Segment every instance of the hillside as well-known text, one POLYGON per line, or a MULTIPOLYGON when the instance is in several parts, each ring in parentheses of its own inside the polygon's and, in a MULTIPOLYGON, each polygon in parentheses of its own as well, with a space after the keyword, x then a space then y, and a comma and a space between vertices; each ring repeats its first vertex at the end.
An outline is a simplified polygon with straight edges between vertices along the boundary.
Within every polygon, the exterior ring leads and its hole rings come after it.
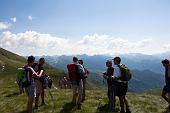
MULTIPOLYGON (((16 78, 15 73, 16 75, 16 71, 18 67, 22 67, 26 64, 26 60, 25 58, 13 53, 6 50, 2 48, 0 48, 0 75, 2 80, 5 79, 9 79, 9 78, 14 81, 15 81, 16 78)), ((45 64, 46 73, 51 76, 55 84, 57 84, 58 79, 59 79, 64 76, 65 76, 65 75, 64 71, 57 69, 58 68, 53 68, 53 67, 47 64, 45 64)), ((36 60, 38 60, 37 58, 36 60)))
MULTIPOLYGON (((108 113, 107 104, 107 96, 106 89, 96 89, 97 87, 97 83, 91 79, 90 78, 89 83, 93 87, 95 83, 96 84, 94 89, 88 90, 87 91, 87 98, 85 102, 84 102, 82 106, 82 110, 78 110, 74 107, 73 107, 71 103, 71 96, 72 90, 68 89, 60 89, 56 90, 55 88, 52 88, 53 102, 49 95, 47 90, 45 96, 47 105, 41 107, 37 110, 34 110, 34 113, 108 113)), ((1 48, 0 51, 1 55, 0 59, 1 69, 4 65, 5 67, 4 71, 1 70, 0 77, 1 75, 0 84, 0 113, 25 113, 26 102, 26 98, 27 99, 25 94, 19 95, 17 83, 16 85, 15 80, 15 72, 17 68, 24 65, 26 61, 24 58, 5 50, 1 48)), ((157 93, 149 93, 152 91, 149 91, 145 93, 128 93, 128 96, 130 104, 132 111, 132 113, 169 113, 166 109, 166 105, 160 95, 159 97, 160 90, 159 90, 155 92, 157 93)), ((56 80, 62 76, 64 75, 63 71, 58 70, 46 64, 47 72, 51 75, 52 75, 54 80, 56 80)), ((119 109, 119 107, 117 107, 117 112, 119 109)), ((117 105, 119 106, 119 104, 117 101, 117 105)))

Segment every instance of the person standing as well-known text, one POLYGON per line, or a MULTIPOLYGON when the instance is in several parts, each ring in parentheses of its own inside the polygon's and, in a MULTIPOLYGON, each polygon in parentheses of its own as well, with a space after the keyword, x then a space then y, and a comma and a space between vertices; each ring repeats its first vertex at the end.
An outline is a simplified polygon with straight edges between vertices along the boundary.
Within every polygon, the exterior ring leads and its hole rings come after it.
POLYGON ((25 88, 25 92, 26 92, 28 98, 27 103, 27 111, 28 113, 32 113, 33 111, 33 109, 32 109, 35 96, 36 96, 35 93, 36 95, 35 85, 34 78, 39 78, 40 76, 36 73, 32 67, 34 65, 35 57, 31 56, 29 56, 27 60, 28 63, 24 68, 26 72, 26 80, 23 84, 24 88, 25 88))
POLYGON ((38 78, 35 79, 36 91, 35 104, 35 108, 36 108, 40 107, 38 105, 39 100, 39 96, 41 96, 41 101, 42 99, 41 104, 42 105, 46 104, 45 103, 44 99, 44 95, 45 91, 43 85, 44 77, 42 76, 45 76, 45 70, 43 64, 44 66, 45 60, 44 58, 40 58, 39 61, 37 72, 38 75, 42 77, 38 78))
POLYGON ((85 71, 85 73, 82 79, 83 83, 83 88, 82 101, 83 103, 85 101, 86 93, 85 95, 86 85, 86 80, 89 74, 89 70, 88 72, 87 68, 85 68, 83 60, 79 60, 79 65, 80 63, 83 67, 85 71))
POLYGON ((165 85, 162 91, 162 97, 165 99, 169 106, 168 107, 170 110, 170 65, 169 60, 165 59, 166 60, 162 60, 162 65, 164 66, 165 70, 165 85))
POLYGON ((71 81, 73 92, 73 94, 72 103, 78 106, 78 109, 81 109, 82 96, 83 92, 83 84, 82 79, 85 73, 83 66, 78 63, 78 59, 77 57, 73 57, 73 64, 68 64, 67 67, 69 76, 71 81))
POLYGON ((116 88, 117 84, 116 86, 117 82, 113 80, 112 81, 112 77, 114 72, 114 68, 112 66, 112 61, 111 60, 107 60, 106 64, 107 68, 107 70, 104 74, 103 72, 103 76, 106 80, 107 79, 108 88, 108 92, 109 106, 109 110, 114 110, 115 112, 116 106, 116 88))
POLYGON ((126 96, 126 95, 128 88, 128 81, 124 81, 121 79, 122 77, 123 72, 121 66, 120 67, 121 59, 120 57, 116 57, 113 59, 114 63, 114 67, 113 65, 114 71, 112 78, 113 80, 117 81, 117 85, 116 94, 119 98, 121 110, 120 109, 120 113, 125 113, 124 106, 125 104, 126 108, 126 113, 131 113, 130 108, 129 110, 129 105, 128 100, 126 96))

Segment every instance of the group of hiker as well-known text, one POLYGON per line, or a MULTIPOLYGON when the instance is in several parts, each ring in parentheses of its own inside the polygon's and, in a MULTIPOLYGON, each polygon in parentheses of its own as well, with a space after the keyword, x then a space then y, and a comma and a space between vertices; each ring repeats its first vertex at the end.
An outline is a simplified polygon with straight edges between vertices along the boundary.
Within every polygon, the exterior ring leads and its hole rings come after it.
MULTIPOLYGON (((120 113, 131 113, 130 108, 129 110, 128 100, 126 96, 126 95, 128 88, 128 82, 131 78, 131 74, 129 69, 124 65, 121 64, 121 58, 119 57, 115 57, 113 60, 114 64, 113 66, 112 60, 107 60, 106 64, 107 70, 107 71, 103 73, 103 78, 107 80, 108 88, 108 94, 107 94, 109 101, 109 109, 113 111, 116 111, 116 96, 118 96, 119 97, 120 105, 121 108, 120 113), (126 110, 124 109, 125 107, 126 109, 126 110)), ((77 105, 78 109, 81 109, 81 103, 84 101, 85 97, 85 81, 88 74, 89 73, 83 64, 83 60, 78 60, 78 58, 77 57, 73 57, 73 63, 67 65, 68 73, 71 81, 73 92, 73 96, 72 103, 76 105, 77 105)))
POLYGON ((124 67, 120 64, 121 62, 121 58, 119 57, 115 57, 113 60, 114 64, 113 66, 112 60, 107 60, 106 64, 107 70, 104 74, 103 72, 103 76, 106 80, 107 78, 108 90, 109 107, 110 110, 116 111, 116 95, 119 99, 120 103, 120 113, 125 113, 125 109, 123 108, 126 108, 126 113, 131 113, 130 109, 129 108, 128 100, 126 96, 126 95, 128 88, 128 81, 130 78, 128 79, 125 74, 126 74, 126 71, 124 67))
POLYGON ((45 103, 44 96, 45 90, 48 86, 50 88, 52 84, 52 80, 45 74, 45 70, 43 64, 44 66, 45 60, 44 58, 41 58, 40 57, 38 65, 36 62, 35 64, 35 57, 31 56, 29 56, 27 60, 27 64, 22 68, 18 68, 17 77, 17 82, 19 86, 20 92, 21 93, 25 92, 26 93, 28 98, 27 103, 27 111, 28 113, 32 113, 33 109, 33 103, 35 103, 35 108, 41 107, 39 105, 39 98, 41 95, 41 105, 44 105, 45 103), (47 79, 48 77, 48 81, 47 79))
POLYGON ((72 101, 73 105, 76 105, 78 109, 81 109, 81 106, 85 99, 85 95, 86 83, 86 79, 88 76, 89 72, 85 67, 83 64, 83 60, 79 60, 77 57, 73 57, 73 62, 74 63, 70 64, 67 65, 68 73, 72 86, 73 94, 72 101))
MULTIPOLYGON (((44 97, 44 93, 46 88, 51 88, 52 84, 52 80, 50 79, 48 75, 46 75, 44 67, 45 60, 44 58, 40 58, 38 63, 35 63, 35 57, 31 56, 29 56, 27 60, 27 64, 22 68, 18 68, 18 74, 21 75, 27 75, 22 77, 20 76, 18 77, 17 82, 19 86, 20 90, 20 93, 26 92, 28 98, 27 105, 27 109, 28 113, 32 113, 33 107, 33 103, 35 103, 35 108, 41 107, 39 105, 39 98, 41 95, 41 100, 43 106, 45 104, 44 97)), ((131 113, 131 112, 126 94, 128 90, 128 82, 131 78, 132 76, 130 71, 127 66, 121 64, 121 58, 119 57, 115 57, 114 59, 108 60, 106 62, 107 71, 103 73, 103 78, 107 80, 107 87, 108 85, 107 94, 108 100, 109 110, 116 111, 116 97, 120 98, 119 99, 120 105, 120 113, 131 113)), ((81 104, 85 101, 86 93, 85 95, 86 85, 86 78, 88 77, 89 73, 89 72, 85 66, 83 60, 76 58, 78 57, 73 57, 73 62, 67 65, 68 73, 68 79, 65 75, 62 80, 65 82, 65 88, 68 81, 69 79, 71 86, 71 87, 73 91, 72 103, 79 109, 81 109, 81 104)), ((170 109, 170 61, 166 59, 161 61, 163 62, 162 63, 165 68, 165 85, 162 92, 162 97, 168 102, 169 106, 168 108, 170 109)))

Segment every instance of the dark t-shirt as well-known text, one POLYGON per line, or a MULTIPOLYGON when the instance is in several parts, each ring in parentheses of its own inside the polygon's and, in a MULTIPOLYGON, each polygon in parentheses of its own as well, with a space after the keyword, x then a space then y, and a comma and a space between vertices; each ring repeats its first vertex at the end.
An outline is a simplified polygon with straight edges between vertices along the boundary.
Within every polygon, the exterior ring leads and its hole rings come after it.
POLYGON ((45 71, 44 66, 40 64, 38 64, 38 68, 37 72, 41 71, 41 70, 45 71))
MULTIPOLYGON (((114 68, 113 67, 109 67, 106 72, 106 76, 110 77, 113 76, 114 70, 114 68)), ((114 81, 112 81, 109 77, 107 80, 108 86, 112 85, 114 81)))
POLYGON ((27 79, 30 81, 34 81, 33 77, 33 73, 34 75, 36 73, 33 68, 27 65, 25 66, 24 67, 25 71, 26 69, 27 79))
POLYGON ((165 81, 166 85, 169 85, 170 87, 170 77, 168 77, 168 68, 165 68, 165 81))

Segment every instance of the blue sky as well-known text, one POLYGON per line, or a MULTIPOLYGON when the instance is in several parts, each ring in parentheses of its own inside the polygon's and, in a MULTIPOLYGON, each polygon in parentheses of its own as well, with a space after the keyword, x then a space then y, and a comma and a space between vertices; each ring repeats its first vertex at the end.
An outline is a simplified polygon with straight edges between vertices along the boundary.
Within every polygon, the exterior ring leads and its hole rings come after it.
POLYGON ((170 1, 168 0, 0 0, 0 22, 6 22, 11 23, 10 18, 16 17, 17 21, 11 25, 8 29, 4 29, 0 30, 0 34, 6 31, 9 31, 14 34, 29 31, 29 30, 52 35, 53 36, 61 37, 66 39, 68 38, 72 40, 81 40, 83 36, 96 34, 101 35, 107 35, 115 37, 134 42, 146 39, 152 39, 154 42, 149 49, 150 49, 147 53, 154 51, 153 53, 158 53, 158 51, 164 51, 160 45, 165 45, 168 50, 170 47, 169 43, 170 43, 169 37, 170 37, 170 1), (32 21, 28 19, 28 15, 32 17, 32 21))

